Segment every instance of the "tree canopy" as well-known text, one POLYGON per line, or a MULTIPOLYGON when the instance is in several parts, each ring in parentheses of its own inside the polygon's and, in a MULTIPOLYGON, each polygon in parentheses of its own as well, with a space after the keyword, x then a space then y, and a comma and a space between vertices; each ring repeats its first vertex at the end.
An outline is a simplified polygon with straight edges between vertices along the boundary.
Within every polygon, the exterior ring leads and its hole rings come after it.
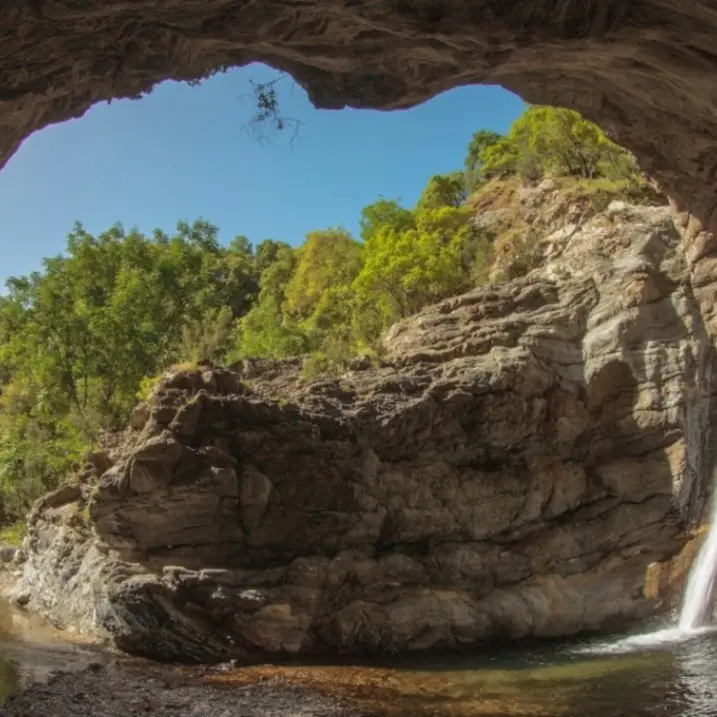
POLYGON ((638 173, 634 157, 611 141, 599 127, 572 110, 543 106, 530 106, 514 122, 506 136, 483 130, 476 133, 471 140, 465 162, 466 170, 470 172, 473 183, 498 175, 518 173, 528 177, 546 174, 594 179, 600 177, 628 178, 638 173))

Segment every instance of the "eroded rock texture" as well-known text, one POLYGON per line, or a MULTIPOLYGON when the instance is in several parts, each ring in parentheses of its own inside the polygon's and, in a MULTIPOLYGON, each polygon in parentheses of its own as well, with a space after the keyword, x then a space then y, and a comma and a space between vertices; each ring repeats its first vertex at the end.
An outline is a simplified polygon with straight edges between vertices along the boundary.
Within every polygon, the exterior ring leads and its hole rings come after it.
POLYGON ((37 504, 31 517, 24 575, 14 595, 60 622, 90 634, 107 632, 123 649, 161 659, 207 660, 250 659, 302 654, 355 654, 472 646, 497 637, 551 636, 603 629, 658 608, 661 596, 646 586, 646 573, 679 552, 701 512, 714 443, 715 356, 692 291, 680 237, 667 207, 636 207, 616 203, 584 224, 566 224, 543 242, 548 263, 529 276, 451 299, 394 327, 387 338, 389 360, 378 368, 359 362, 341 379, 302 380, 297 362, 247 363, 232 371, 209 369, 168 374, 147 404, 138 406, 120 443, 89 467, 86 482, 64 488, 37 504))

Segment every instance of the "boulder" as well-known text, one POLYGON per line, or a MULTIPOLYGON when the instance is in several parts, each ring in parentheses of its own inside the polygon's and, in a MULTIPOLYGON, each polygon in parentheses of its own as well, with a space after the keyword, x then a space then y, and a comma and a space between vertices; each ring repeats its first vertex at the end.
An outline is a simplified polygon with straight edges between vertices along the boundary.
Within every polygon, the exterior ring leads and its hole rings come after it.
POLYGON ((113 464, 101 477, 94 493, 69 487, 39 502, 32 513, 19 593, 32 596, 29 606, 85 634, 107 637, 124 650, 162 660, 213 661, 270 659, 295 655, 381 654, 477 646, 494 640, 560 636, 613 628, 665 607, 659 589, 671 564, 702 517, 714 458, 715 353, 694 297, 680 236, 668 207, 615 206, 550 238, 548 262, 526 276, 449 299, 394 326, 386 336, 387 358, 380 367, 358 361, 340 378, 303 379, 299 362, 242 362, 232 370, 207 367, 169 374, 133 418, 113 464))

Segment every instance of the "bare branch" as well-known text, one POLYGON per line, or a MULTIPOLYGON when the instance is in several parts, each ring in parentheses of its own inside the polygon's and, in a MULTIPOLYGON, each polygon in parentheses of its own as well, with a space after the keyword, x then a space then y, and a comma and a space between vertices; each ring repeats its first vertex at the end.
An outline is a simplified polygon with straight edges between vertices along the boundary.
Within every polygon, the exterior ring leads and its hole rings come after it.
POLYGON ((250 131, 256 140, 263 144, 270 142, 272 133, 288 130, 292 133, 290 142, 292 146, 298 136, 301 127, 304 123, 296 118, 281 115, 279 98, 277 92, 277 84, 288 77, 285 73, 272 80, 264 83, 249 80, 253 93, 253 100, 256 111, 248 123, 244 125, 244 129, 250 131))

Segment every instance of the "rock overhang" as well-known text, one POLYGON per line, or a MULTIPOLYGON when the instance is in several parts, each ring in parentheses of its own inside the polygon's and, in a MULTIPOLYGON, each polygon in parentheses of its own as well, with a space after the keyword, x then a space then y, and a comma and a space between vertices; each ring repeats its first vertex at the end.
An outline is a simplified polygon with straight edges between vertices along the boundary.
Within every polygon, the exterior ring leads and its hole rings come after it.
POLYGON ((393 109, 410 107, 453 87, 478 83, 501 84, 529 101, 573 107, 601 125, 636 154, 642 165, 680 205, 708 227, 715 223, 717 156, 713 149, 717 135, 717 54, 713 51, 717 29, 717 11, 708 0, 694 0, 677 4, 654 0, 512 0, 425 0, 411 3, 400 0, 273 0, 269 2, 182 0, 139 2, 45 0, 4 6, 0 11, 0 163, 4 164, 28 135, 47 125, 80 116, 95 103, 121 97, 137 97, 165 79, 194 80, 220 69, 262 62, 289 73, 305 88, 316 107, 335 109, 346 107, 393 109))

